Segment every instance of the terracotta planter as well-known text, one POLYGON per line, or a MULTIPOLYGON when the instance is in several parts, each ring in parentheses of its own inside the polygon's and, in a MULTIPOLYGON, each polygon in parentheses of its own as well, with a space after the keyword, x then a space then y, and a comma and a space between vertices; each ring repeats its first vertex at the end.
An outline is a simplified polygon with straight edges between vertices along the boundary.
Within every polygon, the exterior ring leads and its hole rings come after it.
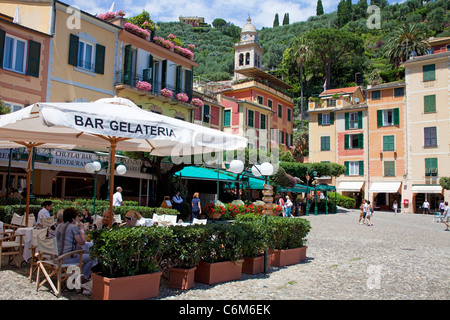
MULTIPOLYGON (((242 269, 242 273, 251 274, 255 274, 264 272, 264 256, 260 256, 260 257, 249 258, 245 258, 243 264, 242 269)), ((271 256, 272 256, 269 252, 268 257, 268 270, 270 269, 271 261, 271 256)))
POLYGON ((306 246, 302 247, 284 250, 271 250, 272 254, 272 258, 271 265, 279 267, 296 264, 306 259, 306 251, 307 247, 306 246))
POLYGON ((178 289, 187 290, 193 287, 194 283, 195 273, 196 267, 189 269, 173 268, 169 268, 169 287, 172 288, 178 289))
POLYGON ((92 273, 93 284, 92 291, 92 300, 143 300, 153 298, 158 296, 159 292, 160 279, 163 272, 155 272, 157 273, 139 275, 126 277, 112 278, 104 277, 98 274, 92 273))
POLYGON ((241 279, 243 259, 235 262, 228 261, 213 263, 200 262, 195 272, 195 281, 205 283, 210 285, 218 283, 237 280, 241 279))
POLYGON ((208 217, 212 219, 218 219, 223 215, 220 213, 207 213, 208 217))

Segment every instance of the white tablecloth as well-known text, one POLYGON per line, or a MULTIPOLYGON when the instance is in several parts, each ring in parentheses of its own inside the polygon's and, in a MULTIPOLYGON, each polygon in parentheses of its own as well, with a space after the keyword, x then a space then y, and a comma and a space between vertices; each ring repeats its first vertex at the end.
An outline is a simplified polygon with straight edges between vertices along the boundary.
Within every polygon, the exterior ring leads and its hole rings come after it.
POLYGON ((32 253, 31 249, 33 236, 33 228, 29 227, 24 227, 22 228, 18 228, 16 232, 17 235, 24 235, 23 240, 22 240, 24 245, 23 249, 23 253, 22 255, 25 261, 27 261, 32 257, 32 253))

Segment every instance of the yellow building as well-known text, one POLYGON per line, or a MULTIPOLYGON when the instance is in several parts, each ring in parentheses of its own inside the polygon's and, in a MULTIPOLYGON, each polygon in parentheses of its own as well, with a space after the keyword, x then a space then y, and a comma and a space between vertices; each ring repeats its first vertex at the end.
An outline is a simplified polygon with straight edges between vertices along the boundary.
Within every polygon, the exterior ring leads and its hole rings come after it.
POLYGON ((407 181, 403 191, 403 199, 409 200, 409 205, 405 212, 422 212, 421 206, 426 198, 430 204, 430 211, 436 211, 442 199, 450 201, 450 190, 443 190, 439 183, 441 177, 450 176, 450 105, 449 84, 450 74, 449 70, 450 60, 450 51, 412 58, 404 63, 406 78, 406 97, 407 131, 406 135, 407 153, 407 166, 406 173, 407 181))

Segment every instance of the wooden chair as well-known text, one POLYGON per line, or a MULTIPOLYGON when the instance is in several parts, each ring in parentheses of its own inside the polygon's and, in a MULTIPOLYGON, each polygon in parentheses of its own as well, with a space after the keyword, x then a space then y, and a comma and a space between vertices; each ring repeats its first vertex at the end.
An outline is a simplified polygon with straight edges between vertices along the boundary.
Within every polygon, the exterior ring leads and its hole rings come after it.
POLYGON ((16 260, 16 263, 19 268, 21 267, 21 263, 24 243, 23 240, 23 235, 17 235, 13 232, 7 232, 3 233, 0 233, 0 270, 2 263, 2 256, 8 256, 8 265, 14 260, 16 260))
MULTIPOLYGON (((4 225, 3 227, 6 233, 7 232, 14 231, 22 227, 27 227, 25 223, 26 218, 25 215, 21 216, 16 213, 13 213, 13 216, 10 223, 3 223, 4 225)), ((28 227, 32 227, 36 224, 36 220, 34 215, 33 214, 29 214, 28 223, 28 227)))
POLYGON ((81 275, 82 265, 82 257, 85 250, 75 250, 62 255, 58 255, 57 239, 55 238, 42 239, 37 236, 37 252, 36 256, 37 260, 37 275, 36 279, 37 285, 37 292, 41 286, 48 282, 51 288, 57 297, 59 297, 61 292, 61 283, 66 280, 73 274, 66 271, 71 266, 78 266, 81 275), (63 263, 64 259, 77 254, 79 258, 77 262, 71 263, 63 263), (40 283, 40 275, 41 271, 44 275, 45 279, 40 283), (57 283, 55 287, 52 279, 55 275, 57 283), (49 258, 50 255, 53 258, 49 258))

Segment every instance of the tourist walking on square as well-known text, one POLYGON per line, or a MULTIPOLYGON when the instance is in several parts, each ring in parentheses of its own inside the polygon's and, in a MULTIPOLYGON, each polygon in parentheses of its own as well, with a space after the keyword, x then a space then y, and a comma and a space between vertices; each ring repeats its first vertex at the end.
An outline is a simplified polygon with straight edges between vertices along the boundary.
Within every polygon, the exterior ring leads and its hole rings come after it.
POLYGON ((446 201, 445 204, 445 206, 442 221, 446 226, 446 229, 443 231, 449 231, 450 213, 450 206, 448 205, 448 201, 446 201))
POLYGON ((445 207, 444 200, 441 200, 440 204, 439 205, 440 215, 443 216, 444 214, 445 207))
POLYGON ((358 223, 359 221, 359 224, 362 224, 361 220, 363 220, 364 212, 364 206, 365 202, 363 203, 361 203, 360 208, 360 215, 358 223))
POLYGON ((285 216, 287 217, 291 217, 291 210, 293 206, 293 205, 292 201, 291 201, 289 196, 286 196, 285 209, 285 216))
POLYGON ((282 196, 280 196, 278 203, 278 204, 282 209, 281 216, 283 216, 284 218, 285 214, 285 203, 282 196))
POLYGON ((398 206, 397 202, 395 199, 393 203, 393 208, 395 215, 397 214, 398 206))
POLYGON ((198 192, 196 192, 195 194, 194 192, 193 198, 191 203, 192 205, 192 222, 195 218, 199 219, 201 214, 201 206, 198 192))
POLYGON ((423 214, 426 214, 424 213, 428 214, 429 210, 429 206, 431 205, 429 203, 426 198, 425 200, 422 207, 423 209, 423 214))
POLYGON ((373 208, 371 204, 370 205, 370 201, 367 201, 368 205, 366 218, 367 220, 367 226, 373 226, 372 218, 373 216, 373 208))
POLYGON ((364 224, 365 223, 368 210, 368 200, 364 200, 363 211, 362 222, 360 222, 360 224, 364 224))
POLYGON ((116 193, 114 193, 113 198, 113 206, 124 206, 124 205, 122 197, 122 189, 119 185, 116 189, 116 193))

